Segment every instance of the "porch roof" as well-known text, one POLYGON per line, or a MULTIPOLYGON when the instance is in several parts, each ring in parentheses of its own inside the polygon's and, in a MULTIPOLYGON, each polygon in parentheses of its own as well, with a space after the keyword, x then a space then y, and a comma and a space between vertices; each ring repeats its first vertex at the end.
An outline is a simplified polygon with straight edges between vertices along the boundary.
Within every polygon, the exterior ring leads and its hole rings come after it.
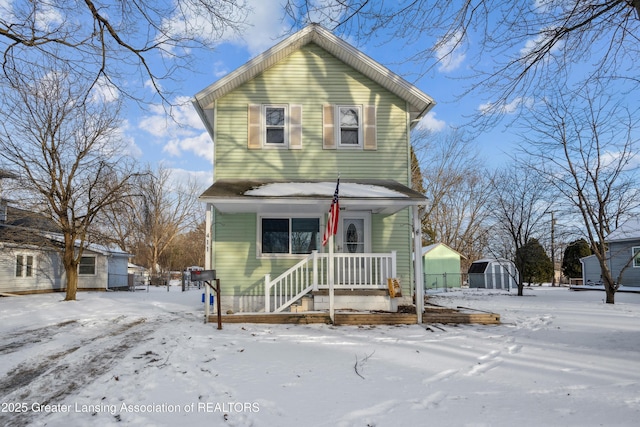
MULTIPOLYGON (((336 181, 320 180, 293 180, 287 181, 265 180, 218 180, 199 197, 201 201, 212 204, 218 211, 225 213, 315 213, 328 210, 331 204, 336 185, 336 181)), ((341 210, 367 210, 375 213, 392 214, 408 206, 425 205, 427 200, 424 195, 392 180, 356 180, 340 179, 339 198, 341 210)))

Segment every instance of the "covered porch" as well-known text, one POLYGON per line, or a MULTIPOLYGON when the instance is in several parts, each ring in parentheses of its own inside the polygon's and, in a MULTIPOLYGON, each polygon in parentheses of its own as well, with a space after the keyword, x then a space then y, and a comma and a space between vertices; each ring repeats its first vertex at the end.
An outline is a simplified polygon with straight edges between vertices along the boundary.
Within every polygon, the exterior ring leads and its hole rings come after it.
MULTIPOLYGON (((263 274, 262 307, 250 311, 266 313, 276 313, 325 310, 331 298, 335 304, 329 308, 395 311, 398 304, 412 303, 413 295, 419 305, 423 300, 422 267, 420 262, 414 262, 414 248, 422 248, 418 207, 425 204, 426 200, 423 195, 392 180, 353 180, 341 179, 339 191, 340 219, 333 246, 321 247, 318 237, 326 226, 326 218, 336 186, 336 181, 219 180, 201 195, 200 199, 208 204, 207 217, 207 231, 217 215, 255 214, 256 228, 256 262, 262 265, 278 265, 263 274), (400 279, 403 286, 403 300, 388 296, 388 279, 400 279), (280 221, 286 229, 287 221, 278 218, 289 218, 288 242, 275 242, 280 221), (310 308, 304 299, 313 296, 314 303, 310 308), (346 294, 351 302, 345 304, 346 294), (367 300, 364 304, 354 300, 367 300)), ((217 269, 215 235, 207 243, 206 269, 217 269)))

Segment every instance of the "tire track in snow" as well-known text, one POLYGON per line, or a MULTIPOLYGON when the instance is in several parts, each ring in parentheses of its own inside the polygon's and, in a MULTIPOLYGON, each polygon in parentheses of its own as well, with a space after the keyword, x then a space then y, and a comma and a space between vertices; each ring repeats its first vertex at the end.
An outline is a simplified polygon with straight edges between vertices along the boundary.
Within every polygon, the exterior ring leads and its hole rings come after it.
POLYGON ((67 332, 71 328, 77 326, 77 320, 72 320, 35 329, 23 330, 3 336, 3 345, 0 349, 0 355, 9 354, 22 349, 23 347, 46 342, 52 341, 54 337, 61 333, 67 332))
MULTIPOLYGON (((148 322, 143 318, 129 320, 121 317, 116 319, 107 319, 86 336, 86 328, 78 339, 73 338, 76 331, 72 328, 65 331, 70 337, 65 348, 52 354, 47 346, 35 346, 29 349, 30 354, 37 353, 18 365, 0 380, 0 399, 6 402, 23 402, 58 405, 67 397, 73 394, 105 373, 122 360, 127 351, 140 344, 148 336, 156 331, 156 322, 148 322)), ((29 425, 36 420, 47 415, 31 412, 0 414, 0 425, 20 427, 29 425)), ((24 339, 24 345, 37 344, 36 340, 24 339)), ((19 347, 19 339, 13 347, 15 352, 19 347)))

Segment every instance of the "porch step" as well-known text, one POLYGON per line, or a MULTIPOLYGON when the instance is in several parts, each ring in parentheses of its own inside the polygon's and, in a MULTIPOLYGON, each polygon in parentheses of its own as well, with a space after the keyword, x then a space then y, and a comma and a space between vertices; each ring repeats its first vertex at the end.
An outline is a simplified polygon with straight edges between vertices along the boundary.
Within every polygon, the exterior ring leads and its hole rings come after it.
POLYGON ((376 312, 372 313, 335 313, 335 325, 387 325, 410 324, 417 324, 417 314, 397 313, 381 313, 376 312))
POLYGON ((426 311, 423 315, 423 323, 440 323, 445 324, 449 323, 458 324, 500 324, 500 315, 496 313, 473 313, 451 312, 432 312, 426 311))
POLYGON ((452 308, 428 303, 423 314, 423 323, 464 324, 500 324, 500 314, 459 306, 456 308, 452 308))
MULTIPOLYGON (((254 313, 222 315, 222 323, 290 324, 331 324, 329 313, 321 312, 291 313, 285 312, 283 313, 254 313)), ((335 325, 384 325, 417 324, 417 315, 413 313, 364 312, 335 312, 335 325)), ((427 308, 423 314, 423 324, 439 323, 444 324, 500 324, 500 313, 463 312, 453 310, 431 309, 427 308)), ((210 315, 208 319, 209 323, 217 324, 217 315, 210 315)))
MULTIPOLYGON (((310 324, 316 323, 332 324, 328 313, 321 312, 313 313, 286 313, 255 313, 224 315, 222 317, 222 323, 250 323, 273 324, 310 324)), ((400 313, 385 313, 374 312, 370 313, 335 313, 335 325, 384 325, 407 324, 417 324, 417 316, 414 314, 400 313)), ((217 323, 217 317, 210 314, 208 322, 213 323, 217 323)))
MULTIPOLYGON (((386 289, 334 289, 334 296, 389 296, 389 291, 386 289)), ((329 289, 322 289, 320 290, 310 292, 314 296, 329 296, 329 289)))
MULTIPOLYGON (((316 313, 300 313, 280 312, 278 313, 251 313, 224 315, 221 315, 222 323, 251 323, 274 324, 312 324, 321 323, 330 324, 331 322, 329 314, 320 312, 316 313)), ((210 315, 207 322, 213 323, 217 322, 217 315, 210 315)))

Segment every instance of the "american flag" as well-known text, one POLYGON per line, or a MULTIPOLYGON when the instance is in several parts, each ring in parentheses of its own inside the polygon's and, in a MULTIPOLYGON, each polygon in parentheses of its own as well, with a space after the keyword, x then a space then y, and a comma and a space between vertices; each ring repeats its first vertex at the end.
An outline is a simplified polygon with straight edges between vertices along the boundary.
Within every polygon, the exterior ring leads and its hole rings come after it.
POLYGON ((325 246, 329 239, 331 235, 335 235, 337 233, 339 212, 339 178, 338 178, 334 195, 331 206, 329 212, 326 229, 323 236, 323 240, 322 245, 325 246))

